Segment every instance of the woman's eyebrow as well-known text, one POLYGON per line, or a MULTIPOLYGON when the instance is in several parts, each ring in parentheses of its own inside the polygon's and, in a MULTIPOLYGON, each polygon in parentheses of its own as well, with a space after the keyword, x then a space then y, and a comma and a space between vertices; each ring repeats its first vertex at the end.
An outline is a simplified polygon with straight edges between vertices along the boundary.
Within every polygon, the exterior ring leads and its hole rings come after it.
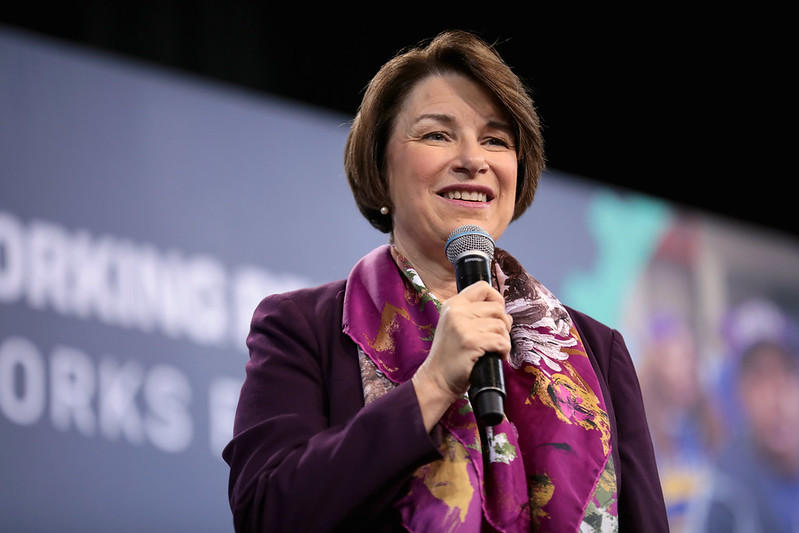
MULTIPOLYGON (((455 123, 455 119, 452 115, 436 113, 426 113, 418 116, 414 121, 415 124, 424 120, 432 120, 450 126, 455 123)), ((513 129, 511 125, 505 121, 501 120, 489 120, 486 125, 490 129, 496 129, 504 131, 512 135, 513 133, 513 129)))
POLYGON ((510 135, 514 135, 514 129, 508 122, 501 120, 489 120, 486 126, 490 129, 495 129, 503 131, 510 135))
POLYGON ((414 125, 415 124, 424 120, 433 120, 448 125, 454 124, 455 120, 453 116, 447 114, 427 113, 418 116, 414 121, 414 125))

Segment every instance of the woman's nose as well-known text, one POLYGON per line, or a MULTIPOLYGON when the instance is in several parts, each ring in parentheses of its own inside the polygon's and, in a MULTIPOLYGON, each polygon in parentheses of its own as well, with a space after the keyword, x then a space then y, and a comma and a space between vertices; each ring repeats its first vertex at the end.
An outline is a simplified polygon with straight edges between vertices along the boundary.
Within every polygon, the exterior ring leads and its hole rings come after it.
POLYGON ((464 140, 459 143, 457 157, 455 164, 455 171, 460 173, 467 174, 469 178, 473 178, 483 172, 487 171, 488 167, 485 151, 478 141, 474 140, 464 140))

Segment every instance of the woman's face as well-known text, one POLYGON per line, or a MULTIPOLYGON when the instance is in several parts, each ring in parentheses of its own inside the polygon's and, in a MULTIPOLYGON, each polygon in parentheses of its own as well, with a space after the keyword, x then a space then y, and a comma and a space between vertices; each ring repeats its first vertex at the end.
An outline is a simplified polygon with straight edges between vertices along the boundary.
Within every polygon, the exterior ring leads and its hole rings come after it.
POLYGON ((392 206, 394 242, 402 253, 420 252, 427 257, 443 257, 445 240, 452 230, 464 224, 476 224, 498 239, 511 221, 514 211, 517 173, 517 156, 511 119, 489 92, 463 75, 449 73, 441 75, 432 75, 419 81, 406 97, 395 119, 386 152, 387 175, 392 206))

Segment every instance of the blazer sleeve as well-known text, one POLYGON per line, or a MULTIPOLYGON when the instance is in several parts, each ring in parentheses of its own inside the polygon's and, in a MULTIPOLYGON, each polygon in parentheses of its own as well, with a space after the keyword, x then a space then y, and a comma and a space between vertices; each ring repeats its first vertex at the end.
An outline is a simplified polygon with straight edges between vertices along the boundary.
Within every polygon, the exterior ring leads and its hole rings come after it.
MULTIPOLYGON (((406 382, 365 407, 358 408, 347 421, 333 424, 330 420, 330 395, 342 390, 354 395, 362 384, 358 381, 340 383, 330 377, 330 365, 341 364, 341 357, 331 356, 330 338, 343 333, 333 330, 340 321, 340 308, 327 314, 284 295, 266 298, 256 309, 247 341, 250 356, 236 414, 233 439, 222 454, 230 467, 229 497, 236 531, 324 531, 332 528, 355 513, 377 513, 390 503, 390 497, 378 497, 400 484, 419 466, 441 456, 425 429, 412 382, 406 382)), ((358 365, 354 355, 346 364, 358 365)))
POLYGON ((620 531, 668 532, 669 526, 652 443, 645 412, 639 383, 634 366, 622 336, 618 331, 612 330, 607 379, 617 426, 619 454, 621 464, 617 467, 620 477, 618 504, 620 531))

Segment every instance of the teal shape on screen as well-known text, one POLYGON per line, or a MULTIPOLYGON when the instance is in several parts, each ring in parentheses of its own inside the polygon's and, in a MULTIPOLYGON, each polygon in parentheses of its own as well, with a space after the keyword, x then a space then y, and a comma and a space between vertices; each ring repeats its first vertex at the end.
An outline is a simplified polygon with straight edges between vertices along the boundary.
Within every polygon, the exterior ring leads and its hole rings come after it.
POLYGON ((668 226, 672 216, 671 209, 663 202, 640 195, 622 195, 612 192, 604 191, 599 193, 590 201, 587 213, 587 221, 589 232, 594 239, 597 252, 593 266, 587 271, 576 270, 565 276, 561 292, 564 303, 588 314, 611 327, 618 328, 623 304, 634 284, 652 256, 663 232, 668 226))

